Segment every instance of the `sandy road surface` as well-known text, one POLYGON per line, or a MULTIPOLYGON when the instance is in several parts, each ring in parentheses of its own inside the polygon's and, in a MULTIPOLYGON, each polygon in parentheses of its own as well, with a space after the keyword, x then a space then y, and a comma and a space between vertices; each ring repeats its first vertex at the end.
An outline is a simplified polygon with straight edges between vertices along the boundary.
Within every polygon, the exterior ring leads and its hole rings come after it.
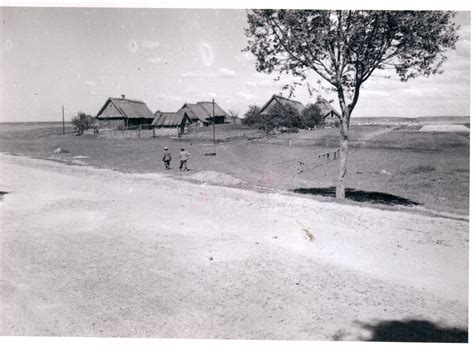
POLYGON ((430 321, 442 326, 467 328, 468 221, 422 216, 414 213, 389 211, 330 203, 281 194, 264 194, 251 191, 188 183, 157 174, 137 175, 2 155, 0 159, 1 191, 7 191, 1 203, 1 224, 0 335, 170 337, 268 339, 369 339, 370 333, 363 327, 385 320, 417 319, 430 321), (315 237, 309 241, 307 232, 315 237))

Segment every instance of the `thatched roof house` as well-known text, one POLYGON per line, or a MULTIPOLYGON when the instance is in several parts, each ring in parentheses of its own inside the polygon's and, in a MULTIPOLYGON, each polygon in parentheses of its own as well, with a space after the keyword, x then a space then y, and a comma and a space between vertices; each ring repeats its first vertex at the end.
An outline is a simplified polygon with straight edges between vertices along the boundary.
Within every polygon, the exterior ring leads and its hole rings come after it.
MULTIPOLYGON (((305 107, 301 102, 294 100, 289 99, 278 95, 273 95, 270 99, 260 110, 260 114, 268 114, 272 107, 276 105, 279 105, 286 109, 290 106, 296 109, 297 112, 301 114, 305 108, 305 107)), ((318 97, 316 104, 319 108, 324 118, 324 125, 334 125, 339 123, 340 113, 326 100, 324 98, 318 97)))
MULTIPOLYGON (((213 102, 201 101, 195 104, 185 103, 178 112, 186 112, 191 121, 201 126, 208 126, 212 124, 213 108, 213 102)), ((217 103, 214 103, 214 110, 215 124, 222 124, 228 122, 229 116, 217 103)))
POLYGON ((128 99, 125 98, 125 94, 120 98, 115 98, 109 97, 97 114, 96 118, 101 126, 107 126, 115 128, 126 127, 130 127, 144 125, 150 125, 154 119, 155 116, 143 101, 128 99))
POLYGON ((324 118, 324 125, 338 125, 340 121, 341 115, 328 101, 323 98, 319 97, 315 105, 317 105, 320 110, 322 115, 324 118))
POLYGON ((341 117, 341 114, 326 100, 322 98, 318 98, 317 102, 315 103, 319 108, 322 114, 325 118, 330 117, 335 117, 333 116, 341 117))
POLYGON ((295 108, 296 109, 298 113, 302 113, 305 107, 301 102, 294 100, 289 99, 279 95, 273 95, 268 102, 264 104, 264 105, 260 110, 260 114, 267 115, 273 106, 274 107, 275 105, 279 105, 286 109, 290 106, 295 108))
POLYGON ((179 128, 179 133, 183 133, 186 126, 192 123, 190 119, 185 111, 171 112, 163 112, 157 111, 155 114, 155 118, 152 123, 153 126, 160 128, 179 128))

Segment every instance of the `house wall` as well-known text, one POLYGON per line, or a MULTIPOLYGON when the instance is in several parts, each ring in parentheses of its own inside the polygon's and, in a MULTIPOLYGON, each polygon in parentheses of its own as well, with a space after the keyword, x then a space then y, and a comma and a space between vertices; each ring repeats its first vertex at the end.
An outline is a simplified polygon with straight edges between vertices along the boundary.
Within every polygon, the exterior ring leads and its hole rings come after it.
POLYGON ((142 118, 131 118, 133 119, 128 119, 128 127, 135 127, 143 125, 151 125, 154 119, 142 118))
POLYGON ((237 117, 233 118, 229 118, 227 122, 228 123, 232 125, 243 125, 243 120, 240 118, 237 117))
POLYGON ((195 119, 192 121, 192 125, 197 127, 201 127, 209 125, 206 123, 207 124, 203 123, 200 119, 195 119))
MULTIPOLYGON (((224 124, 225 122, 225 116, 215 116, 215 124, 224 124)), ((211 125, 212 123, 212 117, 211 119, 211 125)))
POLYGON ((98 124, 99 129, 117 129, 124 128, 125 124, 124 118, 122 117, 123 118, 109 119, 103 119, 97 118, 98 124))
POLYGON ((99 129, 123 129, 127 127, 130 128, 135 128, 140 126, 151 125, 153 119, 142 118, 130 119, 126 120, 122 117, 121 118, 105 119, 101 118, 97 118, 99 129))
POLYGON ((157 128, 155 128, 155 135, 156 137, 165 136, 178 136, 178 129, 175 125, 175 127, 157 128))
POLYGON ((102 137, 119 139, 128 138, 149 138, 153 137, 153 130, 116 130, 104 129, 99 131, 99 136, 102 137))
POLYGON ((98 117, 103 118, 123 118, 123 116, 115 106, 114 106, 110 101, 99 116, 98 114, 98 117))
MULTIPOLYGON (((202 121, 198 119, 193 121, 192 124, 192 125, 200 127, 207 126, 212 126, 212 118, 209 118, 207 122, 202 122, 202 121)), ((225 116, 215 116, 215 124, 224 124, 225 122, 225 116)))
POLYGON ((325 126, 329 126, 334 127, 339 126, 340 121, 339 120, 337 116, 332 112, 328 114, 324 120, 324 124, 325 126))

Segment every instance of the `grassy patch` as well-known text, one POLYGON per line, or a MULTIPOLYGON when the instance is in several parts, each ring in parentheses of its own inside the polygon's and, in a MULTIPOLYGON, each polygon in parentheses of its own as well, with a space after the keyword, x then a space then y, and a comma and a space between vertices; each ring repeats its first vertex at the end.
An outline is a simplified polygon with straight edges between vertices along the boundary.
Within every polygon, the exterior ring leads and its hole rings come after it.
POLYGON ((435 167, 431 165, 421 165, 417 166, 411 167, 405 170, 404 172, 407 173, 415 174, 428 173, 432 172, 436 170, 436 167, 435 167))
MULTIPOLYGON (((57 126, 48 131, 41 127, 37 136, 34 131, 17 129, 0 130, 0 152, 47 159, 54 155, 53 151, 59 147, 66 149, 72 153, 61 155, 65 162, 72 162, 76 156, 84 156, 81 161, 95 167, 138 173, 164 173, 174 177, 191 176, 198 172, 213 172, 217 174, 226 174, 240 180, 251 188, 267 188, 279 190, 329 188, 335 186, 338 170, 338 160, 321 165, 317 158, 318 154, 334 150, 337 145, 339 135, 337 129, 320 129, 251 140, 240 138, 212 144, 212 128, 203 128, 195 139, 176 139, 165 137, 134 139, 117 139, 97 138, 90 135, 80 136, 62 135, 57 126), (191 158, 187 164, 191 172, 185 174, 177 170, 180 147, 190 152, 191 158), (173 157, 169 172, 165 168, 161 159, 164 146, 168 146, 173 157), (14 131, 15 137, 2 137, 14 131)), ((382 126, 351 126, 351 137, 345 186, 366 193, 382 193, 408 199, 432 209, 468 214, 469 204, 469 139, 453 133, 439 134, 392 130, 382 126), (380 175, 382 171, 393 176, 380 175), (441 201, 435 199, 440 197, 447 198, 441 201)), ((222 127, 216 125, 216 136, 223 137, 241 133, 260 132, 246 127, 232 127, 227 125, 222 127)), ((373 200, 360 194, 352 193, 353 200, 370 204, 373 200)))

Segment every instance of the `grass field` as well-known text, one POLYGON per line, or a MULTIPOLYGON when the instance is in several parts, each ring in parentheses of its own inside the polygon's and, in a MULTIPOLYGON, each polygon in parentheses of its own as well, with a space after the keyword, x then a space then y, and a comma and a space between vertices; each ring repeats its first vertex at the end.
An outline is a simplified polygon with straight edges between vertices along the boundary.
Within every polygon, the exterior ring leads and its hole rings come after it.
MULTIPOLYGON (((324 129, 250 140, 241 138, 245 133, 247 137, 256 137, 260 132, 239 126, 216 126, 216 136, 218 140, 229 140, 213 145, 211 127, 191 134, 180 140, 170 138, 118 139, 96 138, 91 135, 74 136, 69 125, 66 135, 62 135, 62 127, 58 125, 32 128, 26 124, 2 127, 0 133, 0 152, 77 164, 137 173, 166 173, 171 176, 242 187, 313 194, 320 194, 317 199, 326 200, 322 195, 330 194, 337 175, 338 161, 323 164, 316 155, 338 148, 338 129, 324 129), (192 154, 189 163, 190 173, 178 172, 177 160, 180 147, 184 147, 192 154), (161 159, 163 146, 168 146, 173 156, 172 169, 168 171, 164 169, 161 159), (56 154, 52 152, 59 147, 69 152, 56 154), (234 178, 242 181, 226 181, 234 178), (205 155, 215 152, 215 156, 205 155)), ((468 215, 469 193, 469 132, 452 133, 444 132, 419 132, 417 127, 403 123, 354 123, 351 127, 351 144, 345 185, 355 193, 378 192, 419 203, 418 207, 464 215, 468 215)))

